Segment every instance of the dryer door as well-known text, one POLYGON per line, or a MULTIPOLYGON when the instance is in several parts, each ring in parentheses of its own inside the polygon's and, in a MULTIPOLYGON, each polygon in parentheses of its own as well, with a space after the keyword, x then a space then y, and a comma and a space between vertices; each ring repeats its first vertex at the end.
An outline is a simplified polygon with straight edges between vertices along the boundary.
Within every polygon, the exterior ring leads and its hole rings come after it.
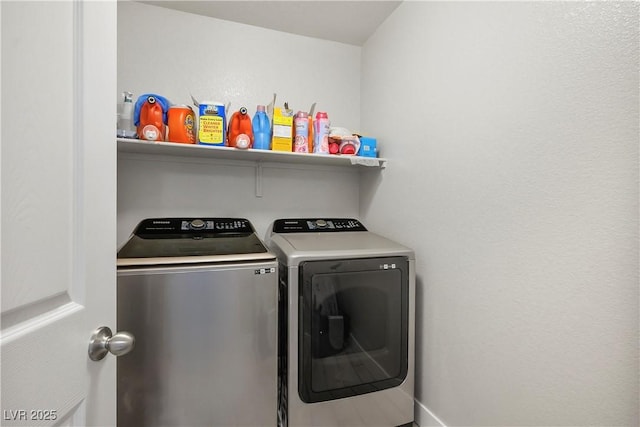
POLYGON ((300 365, 298 383, 299 394, 302 400, 308 403, 325 401, 377 391, 400 385, 406 377, 408 365, 408 311, 409 273, 408 260, 404 257, 386 257, 363 259, 345 259, 305 262, 300 265, 301 301, 299 308, 299 361, 300 365))

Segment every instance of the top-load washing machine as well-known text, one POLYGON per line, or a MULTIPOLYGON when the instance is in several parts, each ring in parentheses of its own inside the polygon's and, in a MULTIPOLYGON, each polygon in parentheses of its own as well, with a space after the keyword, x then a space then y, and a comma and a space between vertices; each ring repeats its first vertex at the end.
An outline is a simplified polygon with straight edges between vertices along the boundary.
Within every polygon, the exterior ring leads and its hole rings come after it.
POLYGON ((260 240, 250 222, 243 218, 153 218, 142 221, 117 256, 117 320, 119 329, 131 332, 136 338, 136 345, 132 352, 117 359, 117 421, 119 427, 200 426, 276 426, 277 417, 277 261, 260 240))
POLYGON ((280 426, 390 426, 411 425, 414 418, 414 336, 415 256, 411 249, 369 231, 357 219, 278 219, 271 226, 265 239, 268 247, 279 258, 279 403, 278 417, 280 426))

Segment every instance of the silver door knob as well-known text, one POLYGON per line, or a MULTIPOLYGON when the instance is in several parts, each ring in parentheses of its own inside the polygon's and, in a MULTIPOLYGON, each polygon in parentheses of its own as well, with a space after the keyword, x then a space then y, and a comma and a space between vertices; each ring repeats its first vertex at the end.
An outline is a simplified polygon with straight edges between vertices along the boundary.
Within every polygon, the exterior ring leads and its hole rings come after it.
POLYGON ((92 333, 89 344, 88 353, 91 360, 96 361, 102 360, 109 352, 116 356, 124 355, 133 350, 135 343, 135 338, 130 332, 120 332, 113 335, 109 327, 104 326, 97 329, 92 333))

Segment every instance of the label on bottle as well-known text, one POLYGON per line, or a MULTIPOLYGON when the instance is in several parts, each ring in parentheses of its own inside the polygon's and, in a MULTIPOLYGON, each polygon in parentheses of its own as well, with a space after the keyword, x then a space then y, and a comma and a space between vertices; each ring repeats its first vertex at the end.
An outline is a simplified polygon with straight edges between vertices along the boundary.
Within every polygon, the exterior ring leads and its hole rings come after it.
POLYGON ((322 154, 329 154, 329 147, 328 138, 330 130, 330 121, 325 119, 316 120, 317 131, 314 137, 314 152, 322 154))
POLYGON ((294 122, 295 129, 295 133, 293 151, 298 152, 307 153, 309 149, 308 148, 308 120, 306 117, 302 119, 296 119, 294 122))

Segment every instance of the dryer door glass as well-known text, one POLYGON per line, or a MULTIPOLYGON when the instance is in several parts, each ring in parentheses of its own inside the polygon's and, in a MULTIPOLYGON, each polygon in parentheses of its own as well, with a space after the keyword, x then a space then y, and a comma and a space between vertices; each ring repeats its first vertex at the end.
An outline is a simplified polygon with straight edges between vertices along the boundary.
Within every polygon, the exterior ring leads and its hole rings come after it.
POLYGON ((372 392, 400 385, 406 377, 408 362, 408 260, 402 257, 317 261, 311 261, 301 264, 302 302, 300 306, 300 348, 299 393, 302 400, 309 403, 330 400, 372 392))

